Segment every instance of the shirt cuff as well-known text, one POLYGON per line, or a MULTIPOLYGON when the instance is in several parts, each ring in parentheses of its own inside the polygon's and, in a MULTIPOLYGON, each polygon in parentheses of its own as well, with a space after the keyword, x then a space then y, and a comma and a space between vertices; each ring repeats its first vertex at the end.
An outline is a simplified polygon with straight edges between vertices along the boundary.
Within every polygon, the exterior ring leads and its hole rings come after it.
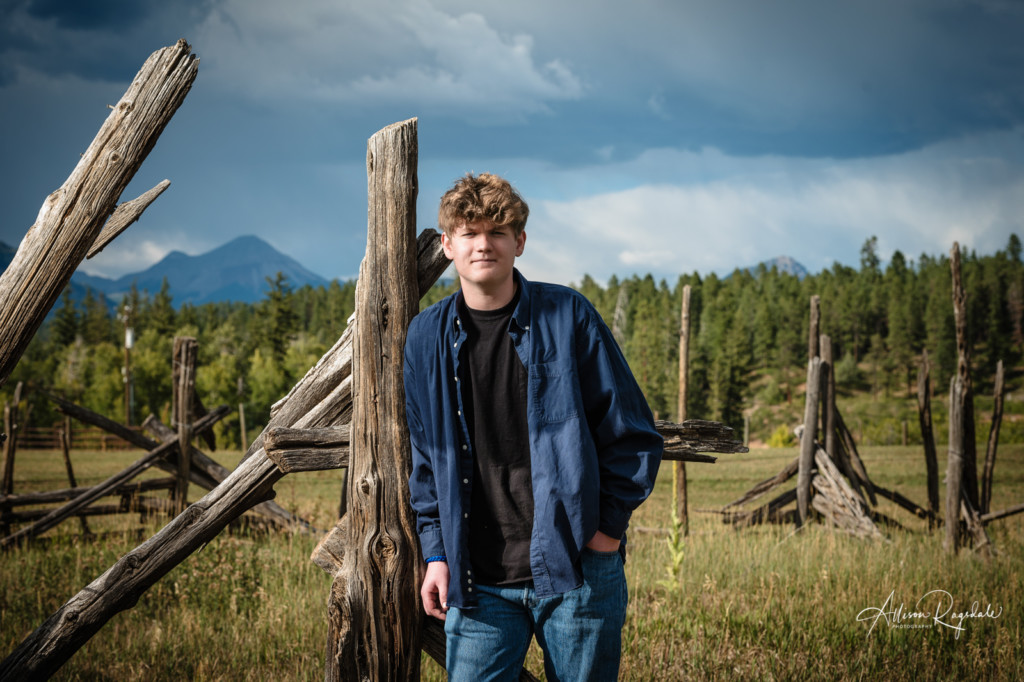
POLYGON ((631 514, 630 512, 613 510, 614 509, 604 509, 600 518, 598 528, 599 531, 615 539, 622 539, 628 527, 631 514))
POLYGON ((446 554, 441 533, 439 528, 425 528, 420 531, 419 536, 422 555, 425 560, 431 557, 444 555, 446 554))

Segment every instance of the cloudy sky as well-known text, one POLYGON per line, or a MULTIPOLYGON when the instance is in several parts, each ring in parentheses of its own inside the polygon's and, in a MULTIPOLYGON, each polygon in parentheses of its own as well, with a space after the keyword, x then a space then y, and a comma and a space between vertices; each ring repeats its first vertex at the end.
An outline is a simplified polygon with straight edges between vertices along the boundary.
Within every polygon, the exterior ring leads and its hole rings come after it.
POLYGON ((47 194, 61 185, 148 55, 185 37, 201 60, 197 82, 123 197, 127 201, 166 178, 173 184, 140 220, 82 270, 112 277, 146 268, 174 249, 197 255, 243 234, 256 234, 324 277, 354 278, 365 249, 366 207, 365 147, 372 133, 395 121, 419 117, 419 228, 435 227, 437 198, 465 172, 492 171, 509 177, 532 205, 526 252, 519 264, 528 277, 566 283, 649 272, 672 281, 680 272, 723 273, 779 255, 790 255, 815 272, 839 262, 856 266, 863 241, 876 234, 883 262, 898 248, 910 257, 947 253, 954 239, 984 254, 1004 248, 1011 233, 1024 234, 1024 5, 1017 0, 616 0, 563 1, 369 0, 0 0, 0 206, 0 241, 17 246, 47 194))

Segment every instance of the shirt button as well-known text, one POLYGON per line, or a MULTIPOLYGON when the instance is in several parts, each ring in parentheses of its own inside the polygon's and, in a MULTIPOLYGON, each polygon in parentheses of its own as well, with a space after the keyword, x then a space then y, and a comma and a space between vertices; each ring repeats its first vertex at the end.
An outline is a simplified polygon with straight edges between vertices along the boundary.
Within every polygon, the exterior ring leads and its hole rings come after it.
POLYGON ((473 588, 472 587, 468 587, 467 590, 468 592, 472 592, 473 590, 473 588))
POLYGON ((457 348, 458 344, 458 342, 454 342, 456 343, 453 343, 453 347, 457 348))
POLYGON ((524 329, 525 331, 529 331, 530 329, 529 325, 525 326, 524 329))
POLYGON ((463 483, 466 484, 470 483, 468 477, 467 479, 463 479, 463 483))
POLYGON ((472 579, 467 579, 467 583, 469 584, 472 584, 472 579))
POLYGON ((461 410, 458 410, 457 413, 458 416, 461 416, 461 410))
POLYGON ((458 376, 455 376, 454 379, 455 382, 458 382, 459 380, 458 376))
POLYGON ((464 518, 468 519, 469 515, 468 513, 464 513, 464 518))
POLYGON ((468 449, 468 446, 464 444, 462 446, 462 450, 465 451, 468 449))

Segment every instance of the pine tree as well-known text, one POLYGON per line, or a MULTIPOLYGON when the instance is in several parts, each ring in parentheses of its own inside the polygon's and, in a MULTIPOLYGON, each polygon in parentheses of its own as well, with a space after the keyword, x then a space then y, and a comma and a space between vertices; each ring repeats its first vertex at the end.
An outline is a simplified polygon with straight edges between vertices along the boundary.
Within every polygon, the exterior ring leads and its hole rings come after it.
POLYGON ((153 329, 159 336, 170 336, 176 331, 176 315, 172 303, 168 279, 164 276, 160 289, 146 308, 146 315, 149 327, 153 329))
POLYGON ((86 344, 91 346, 104 342, 113 342, 115 337, 113 331, 113 320, 105 296, 101 293, 97 297, 91 288, 87 288, 83 303, 83 311, 81 323, 81 333, 86 344))
POLYGON ((80 330, 80 319, 73 299, 70 284, 62 291, 61 305, 55 313, 53 324, 53 340, 59 346, 66 346, 74 341, 80 330))
POLYGON ((279 363, 283 362, 290 338, 295 332, 299 319, 293 307, 293 293, 287 281, 287 277, 284 273, 279 271, 272 280, 269 276, 265 278, 269 286, 265 300, 261 303, 260 316, 264 323, 263 331, 266 343, 270 350, 273 360, 279 363))

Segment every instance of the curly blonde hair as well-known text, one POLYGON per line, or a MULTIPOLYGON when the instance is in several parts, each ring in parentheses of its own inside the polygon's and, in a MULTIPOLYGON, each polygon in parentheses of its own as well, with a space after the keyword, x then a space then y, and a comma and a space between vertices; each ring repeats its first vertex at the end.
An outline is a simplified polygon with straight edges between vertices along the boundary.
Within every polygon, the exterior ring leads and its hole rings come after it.
POLYGON ((528 205, 508 181, 494 174, 484 173, 474 176, 471 172, 462 177, 441 198, 438 216, 438 225, 450 238, 455 229, 466 223, 475 222, 482 219, 489 220, 497 226, 511 227, 517 236, 524 231, 529 213, 528 205))

